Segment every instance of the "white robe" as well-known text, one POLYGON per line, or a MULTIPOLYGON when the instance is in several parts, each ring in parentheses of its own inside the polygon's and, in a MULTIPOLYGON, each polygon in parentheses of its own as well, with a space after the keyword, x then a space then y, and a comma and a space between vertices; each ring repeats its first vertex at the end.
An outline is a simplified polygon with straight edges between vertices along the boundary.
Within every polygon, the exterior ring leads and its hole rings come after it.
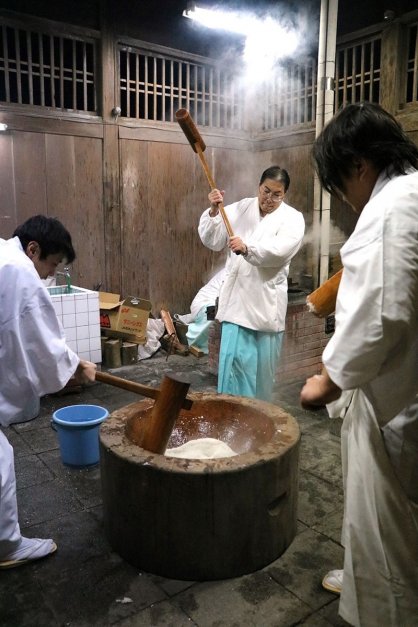
MULTIPOLYGON (((299 249, 303 238, 305 225, 302 213, 283 202, 275 211, 261 219, 258 198, 245 199, 225 207, 226 212, 234 234, 240 236, 248 247, 247 256, 233 254, 229 250, 225 268, 225 276, 220 293, 217 317, 219 321, 227 321, 255 331, 277 332, 284 330, 287 305, 287 280, 290 262, 299 249)), ((221 216, 210 217, 208 208, 201 216, 198 231, 203 244, 212 250, 219 251, 224 249, 229 239, 221 216)))
MULTIPOLYGON (((61 390, 75 372, 80 358, 66 345, 63 331, 55 313, 51 299, 32 262, 23 251, 20 240, 16 237, 9 240, 0 240, 0 426, 6 426, 26 418, 29 412, 43 395, 61 390)), ((21 538, 17 515, 16 486, 12 448, 4 434, 0 432, 0 559, 6 556, 18 546, 21 538)))
POLYGON ((354 232, 341 250, 344 271, 338 294, 336 313, 336 331, 324 351, 323 362, 332 380, 344 390, 354 390, 344 394, 346 408, 342 432, 342 451, 345 497, 345 509, 342 541, 345 547, 343 586, 340 603, 340 614, 351 624, 363 627, 396 627, 418 625, 418 405, 416 401, 418 390, 418 172, 413 171, 405 176, 379 177, 369 201, 360 216, 354 232))
POLYGON ((63 388, 78 366, 79 358, 66 344, 63 330, 56 315, 49 293, 43 284, 32 262, 23 251, 19 239, 16 237, 9 240, 0 240, 0 425, 5 426, 18 421, 24 415, 25 409, 43 395, 57 391, 63 388))

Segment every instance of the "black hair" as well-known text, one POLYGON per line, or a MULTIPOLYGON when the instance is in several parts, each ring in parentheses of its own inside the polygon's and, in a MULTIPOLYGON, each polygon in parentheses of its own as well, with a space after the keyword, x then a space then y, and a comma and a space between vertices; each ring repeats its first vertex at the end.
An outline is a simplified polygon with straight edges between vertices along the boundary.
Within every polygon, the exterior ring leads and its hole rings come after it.
POLYGON ((283 183, 286 193, 288 189, 290 184, 290 178, 288 172, 284 169, 278 166, 271 166, 264 171, 261 176, 259 185, 263 184, 266 179, 271 179, 283 183))
POLYGON ((71 235, 69 233, 59 220, 41 215, 35 215, 16 228, 12 236, 18 236, 25 252, 28 245, 31 241, 36 241, 40 248, 40 258, 41 260, 52 254, 62 253, 65 263, 70 263, 75 260, 76 255, 72 243, 71 235))
POLYGON ((344 192, 343 177, 349 176, 358 158, 368 159, 379 171, 391 171, 399 175, 404 175, 408 167, 418 168, 418 148, 414 143, 405 133, 395 118, 379 105, 370 103, 351 104, 342 109, 330 120, 314 143, 312 152, 315 168, 322 186, 330 193, 337 195, 339 190, 344 192))

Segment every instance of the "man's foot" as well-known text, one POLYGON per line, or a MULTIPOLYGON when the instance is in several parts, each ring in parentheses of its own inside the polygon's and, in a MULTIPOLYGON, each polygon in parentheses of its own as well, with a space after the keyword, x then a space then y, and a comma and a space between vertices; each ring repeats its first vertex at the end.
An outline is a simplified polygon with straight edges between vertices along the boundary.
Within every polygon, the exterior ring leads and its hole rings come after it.
POLYGON ((336 594, 340 594, 342 589, 343 577, 343 569, 339 570, 332 570, 327 573, 323 579, 322 584, 323 588, 336 594))
POLYGON ((17 567, 32 561, 40 559, 53 553, 57 550, 57 546, 53 540, 49 539, 26 538, 22 537, 21 543, 17 549, 2 559, 0 559, 0 569, 8 569, 17 567))

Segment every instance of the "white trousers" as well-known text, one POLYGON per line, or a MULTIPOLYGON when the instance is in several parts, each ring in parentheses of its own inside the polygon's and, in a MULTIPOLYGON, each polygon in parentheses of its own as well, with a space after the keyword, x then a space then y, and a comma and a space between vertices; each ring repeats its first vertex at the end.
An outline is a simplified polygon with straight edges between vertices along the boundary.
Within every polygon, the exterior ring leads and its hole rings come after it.
POLYGON ((0 560, 7 556, 17 548, 21 541, 21 534, 18 519, 18 512, 16 496, 16 482, 14 464, 14 457, 13 448, 2 431, 0 431, 0 560))
MULTIPOLYGON (((384 438, 372 406, 361 390, 355 390, 342 426, 341 437, 345 506, 342 541, 345 548, 344 561, 344 579, 338 612, 347 622, 356 627, 416 627, 418 623, 418 506, 409 499, 402 485, 409 485, 409 476, 398 478, 385 447, 384 438)), ((408 464, 404 467, 409 472, 412 466, 408 464)), ((399 462, 399 469, 403 470, 403 464, 399 462)))

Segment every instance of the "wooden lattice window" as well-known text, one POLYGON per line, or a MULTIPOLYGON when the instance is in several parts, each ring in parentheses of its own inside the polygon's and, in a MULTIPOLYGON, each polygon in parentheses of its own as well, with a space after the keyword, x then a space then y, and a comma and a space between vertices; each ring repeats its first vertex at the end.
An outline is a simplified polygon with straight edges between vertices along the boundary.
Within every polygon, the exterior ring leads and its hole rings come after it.
POLYGON ((351 103, 357 103, 365 101, 379 103, 380 89, 381 45, 380 35, 372 37, 357 44, 344 46, 338 46, 337 52, 336 71, 336 109, 351 103))
POLYGON ((409 26, 407 32, 407 48, 408 52, 407 63, 406 90, 406 97, 405 99, 406 103, 418 102, 418 24, 416 23, 409 26))
POLYGON ((3 24, 0 31, 0 102, 39 106, 74 112, 96 112, 95 66, 95 41, 87 41, 80 38, 39 32, 3 24))
POLYGON ((232 74, 227 68, 221 68, 208 62, 185 59, 154 51, 121 46, 119 50, 120 96, 121 115, 128 118, 167 122, 174 122, 176 109, 185 108, 189 110, 196 124, 200 126, 215 127, 227 129, 243 129, 243 101, 234 85, 232 74))
POLYGON ((294 125, 315 121, 316 69, 316 63, 312 58, 303 62, 291 63, 279 67, 274 76, 265 86, 264 94, 265 104, 262 126, 264 130, 272 130, 294 125))

